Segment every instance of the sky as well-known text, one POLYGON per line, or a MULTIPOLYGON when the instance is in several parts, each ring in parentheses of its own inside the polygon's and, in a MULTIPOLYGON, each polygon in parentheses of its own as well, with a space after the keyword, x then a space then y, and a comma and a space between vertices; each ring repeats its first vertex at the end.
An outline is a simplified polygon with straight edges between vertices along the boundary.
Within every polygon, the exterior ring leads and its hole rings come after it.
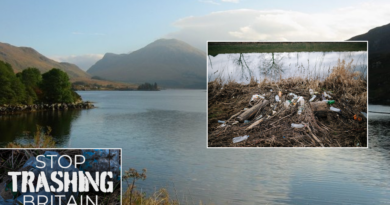
POLYGON ((146 1, 117 0, 113 1, 104 0, 60 0, 56 1, 38 0, 31 1, 13 0, 1 0, 0 5, 2 16, 0 20, 0 42, 7 43, 17 46, 31 47, 47 57, 55 60, 73 63, 86 70, 107 53, 128 53, 139 49, 160 38, 176 38, 206 52, 206 40, 246 40, 260 41, 269 40, 306 40, 335 41, 345 40, 359 34, 365 33, 370 29, 390 23, 390 2, 378 0, 329 0, 325 1, 301 0, 288 1, 228 0, 184 0, 146 1))

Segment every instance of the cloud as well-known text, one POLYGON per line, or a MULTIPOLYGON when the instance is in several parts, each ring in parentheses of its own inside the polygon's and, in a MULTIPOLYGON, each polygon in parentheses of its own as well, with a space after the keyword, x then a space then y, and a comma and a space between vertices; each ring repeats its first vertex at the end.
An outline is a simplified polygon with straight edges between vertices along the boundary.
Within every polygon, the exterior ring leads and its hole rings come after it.
POLYGON ((352 37, 366 32, 375 27, 387 24, 390 17, 390 3, 383 3, 379 4, 369 3, 364 3, 356 6, 345 8, 341 8, 315 14, 295 11, 275 10, 258 10, 244 9, 214 12, 203 16, 193 16, 180 19, 173 23, 173 26, 177 27, 178 31, 167 34, 165 37, 170 38, 176 38, 184 41, 202 50, 206 50, 206 41, 215 40, 221 41, 226 40, 253 40, 257 41, 274 40, 279 41, 308 40, 312 41, 317 40, 321 41, 346 40, 352 37))
POLYGON ((51 56, 50 58, 56 61, 61 62, 66 62, 75 64, 83 70, 85 71, 87 70, 99 60, 103 58, 104 55, 102 54, 87 54, 83 55, 78 55, 60 56, 51 56))

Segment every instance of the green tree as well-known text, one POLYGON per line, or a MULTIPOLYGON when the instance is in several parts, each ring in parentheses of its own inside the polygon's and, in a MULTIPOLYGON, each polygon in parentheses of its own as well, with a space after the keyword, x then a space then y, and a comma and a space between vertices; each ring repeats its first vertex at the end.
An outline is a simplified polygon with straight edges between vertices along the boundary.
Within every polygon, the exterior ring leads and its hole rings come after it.
POLYGON ((16 76, 14 73, 11 65, 2 61, 0 61, 0 104, 13 104, 22 103, 25 97, 24 85, 21 82, 16 76))
POLYGON ((74 100, 68 75, 64 72, 59 69, 54 68, 49 71, 43 74, 42 76, 42 80, 41 87, 43 94, 43 101, 50 103, 69 103, 74 102, 74 100))
POLYGON ((37 93, 41 93, 39 86, 42 80, 42 77, 40 71, 36 68, 28 68, 17 74, 17 76, 25 86, 26 98, 25 100, 27 104, 32 104, 38 101, 38 98, 37 93))

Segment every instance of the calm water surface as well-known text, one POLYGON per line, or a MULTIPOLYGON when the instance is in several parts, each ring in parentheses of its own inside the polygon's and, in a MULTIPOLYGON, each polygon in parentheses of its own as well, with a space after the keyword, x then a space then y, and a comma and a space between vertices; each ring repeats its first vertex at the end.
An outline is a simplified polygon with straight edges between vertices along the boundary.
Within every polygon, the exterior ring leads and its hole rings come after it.
MULTIPOLYGON (((150 192, 161 187, 168 187, 174 197, 176 189, 179 200, 189 201, 219 204, 283 204, 287 203, 306 204, 390 204, 390 148, 389 143, 390 115, 376 115, 369 113, 370 149, 348 150, 330 149, 332 150, 272 149, 261 150, 253 149, 206 149, 206 92, 199 90, 168 90, 159 92, 137 92, 103 91, 79 92, 83 99, 96 102, 97 109, 58 113, 45 113, 0 118, 1 140, 3 144, 9 141, 30 141, 21 131, 40 123, 52 126, 57 141, 62 147, 85 148, 104 147, 123 148, 123 162, 124 170, 130 167, 138 169, 148 168, 147 179, 138 183, 138 188, 150 192)), ((386 107, 370 106, 370 109, 390 109, 386 107)))
POLYGON ((338 65, 338 61, 344 60, 346 64, 351 63, 351 68, 355 71, 359 71, 363 77, 366 77, 367 71, 367 51, 349 51, 347 52, 304 52, 260 53, 247 53, 225 54, 218 54, 216 57, 208 56, 208 77, 209 81, 219 78, 226 82, 226 81, 233 80, 246 84, 250 82, 251 77, 259 81, 265 78, 276 80, 280 78, 300 77, 305 78, 318 78, 323 79, 331 73, 334 67, 338 65))

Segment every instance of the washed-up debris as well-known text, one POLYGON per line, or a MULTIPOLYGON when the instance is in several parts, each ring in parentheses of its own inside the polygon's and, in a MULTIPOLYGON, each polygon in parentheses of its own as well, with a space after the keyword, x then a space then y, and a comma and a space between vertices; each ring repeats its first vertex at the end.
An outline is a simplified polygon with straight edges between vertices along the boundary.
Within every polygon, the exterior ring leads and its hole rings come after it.
POLYGON ((231 124, 233 125, 240 123, 238 122, 240 121, 236 121, 231 124))
POLYGON ((330 110, 336 112, 340 112, 340 109, 336 108, 332 106, 331 105, 330 110))
POLYGON ((306 126, 302 124, 298 124, 292 123, 291 126, 293 128, 302 128, 306 126))
POLYGON ((226 126, 226 124, 222 124, 220 127, 222 128, 226 126))
POLYGON ((223 123, 224 125, 225 121, 218 120, 218 123, 223 123))
POLYGON ((324 97, 329 98, 333 98, 331 96, 324 91, 323 93, 324 97))
POLYGON ((217 91, 219 85, 214 82, 209 83, 209 116, 214 115, 209 121, 208 140, 209 146, 233 146, 231 139, 237 136, 251 136, 245 144, 239 146, 254 147, 270 146, 275 147, 314 147, 318 146, 333 147, 347 147, 356 146, 356 140, 366 145, 367 125, 366 120, 360 112, 367 110, 364 98, 357 93, 345 93, 351 91, 363 93, 368 89, 364 82, 354 89, 343 89, 336 83, 340 81, 331 80, 327 83, 320 82, 296 81, 283 80, 278 83, 273 82, 267 83, 245 85, 232 83, 225 87, 223 94, 217 91), (216 123, 218 119, 226 119, 226 125, 237 125, 221 129, 217 129, 216 123), (260 93, 264 98, 258 98, 250 103, 251 107, 244 110, 248 105, 249 99, 253 98, 254 93, 260 93), (236 96, 235 100, 230 99, 232 95, 236 96), (357 120, 352 119, 356 113, 357 120), (360 116, 363 121, 358 121, 360 116))
POLYGON ((250 123, 250 120, 245 120, 244 123, 250 123))
POLYGON ((248 139, 249 137, 249 135, 244 135, 246 136, 242 136, 233 138, 233 143, 237 143, 248 139))

